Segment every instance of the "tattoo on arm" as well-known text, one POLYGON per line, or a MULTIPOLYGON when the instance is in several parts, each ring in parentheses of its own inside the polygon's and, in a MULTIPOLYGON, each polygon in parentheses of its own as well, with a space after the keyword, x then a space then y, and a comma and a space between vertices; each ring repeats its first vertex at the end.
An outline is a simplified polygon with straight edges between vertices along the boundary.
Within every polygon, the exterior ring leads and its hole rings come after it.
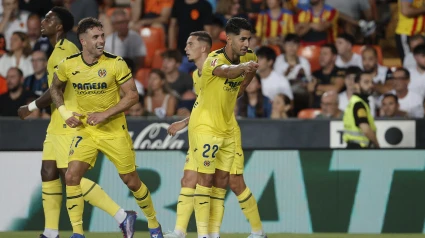
POLYGON ((58 108, 63 105, 64 105, 63 94, 63 88, 65 87, 66 83, 59 80, 56 74, 56 72, 53 77, 53 79, 50 92, 53 103, 55 103, 56 107, 58 108))

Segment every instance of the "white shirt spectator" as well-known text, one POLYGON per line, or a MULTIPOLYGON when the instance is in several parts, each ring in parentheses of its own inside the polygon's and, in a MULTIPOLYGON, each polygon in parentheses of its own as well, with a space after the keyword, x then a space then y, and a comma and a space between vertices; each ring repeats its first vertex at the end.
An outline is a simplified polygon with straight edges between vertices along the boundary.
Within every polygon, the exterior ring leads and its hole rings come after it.
MULTIPOLYGON (((303 69, 306 77, 308 81, 311 81, 311 69, 309 61, 306 58, 302 57, 298 57, 298 63, 285 77, 289 80, 295 80, 300 70, 303 69)), ((283 54, 277 57, 275 62, 274 65, 274 71, 280 75, 284 75, 286 74, 289 67, 289 65, 286 60, 283 54)))
MULTIPOLYGON (((344 111, 345 111, 346 108, 348 104, 350 99, 348 98, 347 93, 346 91, 339 93, 339 107, 338 105, 339 110, 344 111)), ((373 117, 375 117, 376 110, 376 106, 374 97, 373 96, 369 96, 368 98, 370 110, 373 117)))
POLYGON ((111 53, 122 57, 126 57, 131 58, 145 56, 146 54, 146 47, 140 35, 136 32, 130 29, 127 37, 123 41, 118 37, 117 32, 115 32, 107 37, 105 45, 105 50, 111 53))
POLYGON ((373 79, 373 83, 377 84, 382 83, 380 84, 385 84, 387 77, 388 67, 384 66, 378 64, 377 73, 377 74, 373 79))
MULTIPOLYGON (((27 21, 29 14, 29 12, 25 11, 21 11, 20 10, 19 15, 13 22, 9 22, 6 26, 4 32, 5 39, 6 41, 6 49, 10 50, 10 43, 12 34, 16 31, 27 32, 27 21)), ((0 22, 2 19, 2 14, 0 17, 0 22)))
POLYGON ((24 78, 33 74, 34 73, 32 64, 31 60, 31 56, 26 57, 22 56, 19 62, 19 65, 16 64, 16 58, 14 55, 10 56, 8 54, 4 54, 0 59, 0 75, 1 75, 6 78, 7 72, 11 67, 17 67, 22 70, 24 78))
MULTIPOLYGON (((412 91, 408 90, 408 91, 407 95, 403 98, 398 98, 399 106, 400 104, 399 110, 407 112, 409 118, 423 118, 424 116, 424 110, 422 102, 423 102, 422 97, 418 94, 412 91)), ((395 95, 396 94, 395 90, 393 90, 389 92, 395 95)), ((383 96, 381 96, 380 104, 382 104, 382 102, 383 96)))
POLYGON ((335 63, 337 67, 342 68, 347 68, 351 66, 356 66, 360 68, 362 68, 362 58, 359 54, 353 53, 352 57, 349 62, 344 62, 339 55, 338 55, 335 63))
POLYGON ((422 97, 422 102, 425 97, 425 73, 423 73, 421 74, 418 70, 416 65, 413 67, 408 68, 408 69, 410 73, 410 82, 408 86, 408 90, 414 92, 422 97))
POLYGON ((271 100, 273 100, 276 95, 280 93, 284 94, 290 98, 292 101, 293 99, 293 94, 291 90, 291 87, 288 80, 282 75, 279 74, 274 71, 272 71, 268 77, 264 78, 261 79, 262 89, 263 95, 267 97, 271 100))
POLYGON ((417 65, 416 61, 412 52, 410 52, 406 54, 404 59, 403 62, 403 67, 405 68, 416 67, 417 65))

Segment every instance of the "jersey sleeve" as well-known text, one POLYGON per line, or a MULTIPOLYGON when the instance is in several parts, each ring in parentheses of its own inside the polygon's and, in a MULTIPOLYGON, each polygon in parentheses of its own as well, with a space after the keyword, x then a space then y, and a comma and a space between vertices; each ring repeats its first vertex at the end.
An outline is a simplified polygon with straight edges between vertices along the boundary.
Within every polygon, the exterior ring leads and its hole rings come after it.
POLYGON ((223 59, 222 61, 218 55, 213 55, 215 56, 209 56, 205 62, 204 63, 202 73, 204 75, 212 76, 214 75, 213 72, 216 68, 224 64, 223 59))
POLYGON ((67 73, 67 63, 68 63, 66 59, 65 59, 58 64, 55 69, 55 72, 57 76, 60 81, 65 82, 68 80, 67 73))
POLYGON ((115 72, 116 82, 120 85, 121 85, 126 82, 132 78, 132 74, 128 66, 122 57, 118 57, 118 58, 115 63, 115 72))
POLYGON ((299 12, 296 18, 296 23, 305 23, 309 22, 308 18, 308 14, 310 14, 306 11, 303 10, 299 12))
POLYGON ((367 111, 365 107, 361 102, 358 102, 354 105, 353 110, 355 122, 355 124, 357 127, 362 123, 370 124, 368 122, 368 118, 367 111))

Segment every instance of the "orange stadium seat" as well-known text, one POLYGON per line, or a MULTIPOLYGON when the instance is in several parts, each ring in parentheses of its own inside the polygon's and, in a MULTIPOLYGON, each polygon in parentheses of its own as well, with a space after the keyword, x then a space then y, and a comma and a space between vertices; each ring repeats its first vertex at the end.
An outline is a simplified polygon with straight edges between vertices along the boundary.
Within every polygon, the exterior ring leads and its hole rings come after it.
POLYGON ((142 82, 143 87, 147 90, 148 86, 148 77, 151 70, 150 68, 142 68, 138 70, 136 74, 136 78, 141 84, 142 82))
POLYGON ((156 50, 166 49, 165 48, 165 34, 163 30, 164 29, 152 27, 144 27, 140 29, 140 34, 145 44, 147 50, 147 54, 145 58, 144 67, 151 67, 156 50))
POLYGON ((311 119, 315 118, 319 113, 320 115, 321 109, 313 108, 307 108, 309 109, 304 109, 299 112, 298 114, 298 118, 301 119, 311 119))
POLYGON ((267 47, 272 48, 275 52, 277 57, 278 56, 283 53, 282 52, 281 48, 277 45, 267 45, 267 47))
MULTIPOLYGON (((378 57, 378 61, 380 65, 383 65, 383 56, 381 47, 378 45, 372 45, 375 49, 377 51, 378 57)), ((365 45, 354 45, 352 49, 353 52, 361 55, 362 51, 365 47, 365 45)))
POLYGON ((319 59, 320 51, 321 46, 316 46, 312 45, 310 46, 300 46, 299 50, 298 51, 298 55, 306 58, 309 62, 311 66, 311 71, 313 72, 320 69, 319 59))
POLYGON ((160 49, 155 51, 152 61, 152 65, 151 66, 152 68, 156 68, 161 69, 162 67, 162 65, 163 59, 161 55, 165 50, 165 47, 164 49, 160 49))

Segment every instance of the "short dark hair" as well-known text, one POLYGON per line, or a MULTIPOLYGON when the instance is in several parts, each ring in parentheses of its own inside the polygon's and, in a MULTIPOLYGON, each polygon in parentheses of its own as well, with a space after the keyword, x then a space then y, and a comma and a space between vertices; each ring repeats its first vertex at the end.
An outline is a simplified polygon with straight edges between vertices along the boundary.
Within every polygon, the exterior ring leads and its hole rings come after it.
POLYGON ((197 31, 190 33, 190 36, 196 36, 198 41, 202 41, 206 42, 209 46, 212 46, 212 39, 209 33, 205 31, 197 31))
POLYGON ((228 21, 225 27, 225 30, 226 34, 232 34, 239 35, 241 30, 246 30, 252 32, 252 26, 249 21, 244 18, 238 17, 234 17, 229 20, 228 21))
POLYGON ((398 103, 398 98, 395 94, 387 93, 383 95, 383 100, 386 98, 393 98, 398 105, 399 101, 398 103))
POLYGON ((329 48, 331 51, 333 55, 337 55, 338 53, 336 48, 334 44, 325 44, 321 46, 321 49, 325 48, 329 48))
POLYGON ((377 51, 373 46, 367 45, 367 47, 366 45, 362 51, 362 53, 366 51, 370 51, 376 56, 374 57, 378 57, 378 53, 377 51))
POLYGON ((291 42, 299 44, 300 42, 300 37, 298 35, 290 33, 291 34, 287 34, 284 39, 284 43, 291 42))
POLYGON ((415 34, 417 35, 414 35, 408 38, 408 42, 409 44, 413 41, 417 40, 421 40, 425 42, 425 38, 424 36, 420 34, 415 34))
POLYGON ((8 71, 12 69, 17 71, 20 77, 23 77, 23 72, 20 68, 16 67, 10 67, 8 71))
POLYGON ((63 27, 63 31, 66 33, 73 29, 74 23, 74 17, 71 12, 67 9, 63 7, 60 7, 56 6, 52 8, 51 11, 56 14, 56 15, 60 20, 63 27))
POLYGON ((356 74, 356 77, 360 75, 362 72, 361 68, 360 68, 356 66, 352 66, 348 67, 345 71, 345 74, 346 76, 354 74, 355 76, 356 74))
POLYGON ((97 19, 92 17, 89 17, 81 19, 78 24, 77 33, 78 37, 82 34, 86 33, 88 29, 93 29, 91 28, 98 27, 103 28, 103 24, 97 19))
POLYGON ((266 46, 261 46, 256 52, 257 57, 263 57, 267 59, 268 60, 272 60, 274 62, 276 59, 276 55, 275 51, 271 48, 266 46))
POLYGON ((360 82, 363 75, 372 75, 368 72, 361 71, 360 73, 356 75, 355 82, 355 83, 359 83, 360 82))
POLYGON ((181 63, 182 61, 182 53, 181 55, 180 51, 173 49, 169 49, 165 51, 161 54, 161 57, 170 59, 174 59, 176 62, 181 63))
POLYGON ((397 67, 393 72, 394 73, 399 71, 404 72, 405 77, 409 79, 410 79, 410 72, 405 68, 401 67, 397 67))
POLYGON ((218 27, 222 28, 224 27, 224 23, 223 22, 218 16, 214 14, 212 17, 211 25, 220 26, 218 27))
POLYGON ((337 38, 341 38, 345 40, 351 44, 352 45, 354 45, 355 41, 355 39, 353 35, 346 33, 341 33, 343 34, 339 34, 337 38))
POLYGON ((413 54, 416 55, 421 55, 425 56, 425 44, 421 44, 417 46, 413 49, 413 54))

